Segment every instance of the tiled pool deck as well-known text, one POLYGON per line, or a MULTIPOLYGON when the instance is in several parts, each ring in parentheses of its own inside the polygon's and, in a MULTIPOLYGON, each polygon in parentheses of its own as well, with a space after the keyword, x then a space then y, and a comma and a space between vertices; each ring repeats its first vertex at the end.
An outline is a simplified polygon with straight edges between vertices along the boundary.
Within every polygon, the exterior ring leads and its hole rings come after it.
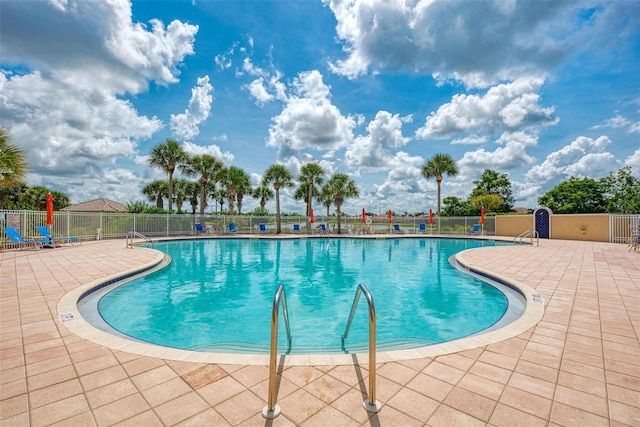
POLYGON ((377 400, 383 404, 381 412, 372 415, 362 408, 368 386, 367 364, 289 366, 285 357, 278 390, 278 403, 283 412, 275 420, 265 420, 260 414, 267 401, 268 365, 175 361, 102 346, 73 334, 59 318, 58 305, 63 295, 89 282, 150 263, 156 258, 155 252, 139 248, 125 249, 123 241, 90 242, 53 249, 21 251, 9 250, 0 254, 0 426, 108 426, 115 425, 148 426, 184 425, 241 426, 456 426, 640 426, 640 253, 629 253, 626 245, 590 242, 543 240, 539 247, 510 246, 475 249, 464 253, 465 262, 530 286, 545 299, 543 320, 518 335, 493 343, 444 355, 396 361, 377 360, 377 400))

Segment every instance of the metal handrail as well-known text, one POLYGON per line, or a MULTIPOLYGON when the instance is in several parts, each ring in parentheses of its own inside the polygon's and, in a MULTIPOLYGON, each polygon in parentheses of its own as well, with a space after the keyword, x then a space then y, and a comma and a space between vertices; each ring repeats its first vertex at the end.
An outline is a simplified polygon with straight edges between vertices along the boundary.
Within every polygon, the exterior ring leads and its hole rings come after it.
POLYGON ((262 413, 263 417, 269 419, 277 417, 280 413, 280 408, 276 403, 277 351, 278 323, 278 313, 280 302, 282 299, 283 315, 287 334, 288 344, 288 353, 291 349, 291 345, 292 341, 289 322, 288 311, 286 301, 286 297, 284 285, 280 284, 275 294, 272 307, 271 324, 270 358, 269 375, 268 404, 263 408, 262 413))
POLYGON ((536 246, 539 246, 539 233, 535 230, 528 230, 524 232, 515 237, 513 242, 515 243, 519 242, 521 243, 524 238, 528 236, 529 238, 530 236, 530 245, 533 245, 533 239, 535 236, 536 240, 536 246))
POLYGON ((128 231, 126 235, 126 240, 125 247, 132 248, 133 248, 133 238, 136 237, 144 239, 147 243, 153 244, 152 240, 140 233, 135 231, 128 231))
POLYGON ((376 401, 376 315, 374 302, 371 294, 365 285, 361 283, 358 286, 349 317, 344 333, 341 338, 342 344, 342 350, 346 352, 345 345, 359 300, 361 294, 364 294, 368 304, 369 320, 369 397, 364 403, 365 409, 370 412, 379 412, 381 408, 380 402, 376 401))

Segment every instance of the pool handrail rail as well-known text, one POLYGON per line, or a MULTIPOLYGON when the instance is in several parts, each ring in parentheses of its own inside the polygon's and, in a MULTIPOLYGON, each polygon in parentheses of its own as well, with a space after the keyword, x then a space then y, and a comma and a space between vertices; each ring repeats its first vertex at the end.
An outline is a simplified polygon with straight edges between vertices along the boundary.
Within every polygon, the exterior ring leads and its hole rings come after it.
POLYGON ((533 239, 535 236, 536 242, 536 246, 539 246, 539 235, 538 231, 534 230, 528 230, 524 232, 515 237, 513 241, 514 244, 518 243, 522 243, 522 241, 525 237, 529 237, 530 238, 530 242, 529 244, 533 246, 533 239))
POLYGON ((135 231, 128 231, 126 235, 126 240, 125 244, 127 248, 133 248, 133 238, 136 237, 143 239, 148 243, 152 245, 153 245, 153 241, 147 237, 140 233, 135 231))
POLYGON ((277 347, 279 311, 280 301, 282 301, 283 315, 287 334, 288 346, 288 352, 290 352, 292 340, 291 336, 288 312, 286 301, 286 292, 283 284, 279 284, 273 299, 271 321, 270 361, 269 368, 269 377, 268 400, 267 406, 263 407, 262 414, 265 419, 272 419, 276 417, 280 414, 280 408, 276 403, 276 388, 277 366, 277 347))
POLYGON ((342 350, 346 352, 345 345, 359 300, 361 294, 364 294, 368 304, 369 322, 369 393, 368 400, 364 401, 364 407, 369 412, 379 412, 381 409, 381 404, 376 399, 376 314, 374 300, 368 288, 361 282, 357 288, 347 324, 344 333, 341 338, 342 346, 342 350))

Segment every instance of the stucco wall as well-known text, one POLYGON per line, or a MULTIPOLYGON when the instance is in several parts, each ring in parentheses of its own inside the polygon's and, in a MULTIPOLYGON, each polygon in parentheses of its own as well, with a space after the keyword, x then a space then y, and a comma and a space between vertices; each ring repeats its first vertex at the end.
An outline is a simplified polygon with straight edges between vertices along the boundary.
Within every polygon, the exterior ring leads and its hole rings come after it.
MULTIPOLYGON (((551 239, 599 241, 604 242, 609 242, 609 214, 583 214, 577 215, 551 214, 551 239)), ((496 216, 496 235, 501 236, 516 236, 528 230, 533 230, 533 215, 506 215, 504 216, 496 216)))

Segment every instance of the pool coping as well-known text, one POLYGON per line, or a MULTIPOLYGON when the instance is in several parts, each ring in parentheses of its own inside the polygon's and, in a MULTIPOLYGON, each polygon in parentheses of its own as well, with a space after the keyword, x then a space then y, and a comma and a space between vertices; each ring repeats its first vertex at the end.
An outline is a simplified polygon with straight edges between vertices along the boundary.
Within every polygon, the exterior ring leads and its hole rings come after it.
MULTIPOLYGON (((100 345, 116 350, 168 360, 203 363, 257 365, 269 365, 269 354, 227 353, 202 352, 165 347, 153 344, 134 341, 99 330, 82 317, 78 309, 77 304, 83 296, 118 280, 147 272, 161 265, 166 254, 151 248, 138 247, 134 250, 147 250, 157 252, 156 257, 149 263, 95 280, 80 286, 65 294, 59 301, 57 307, 58 315, 67 329, 79 336, 100 345)), ((499 329, 443 343, 410 349, 383 351, 376 352, 376 363, 382 363, 432 357, 473 349, 495 343, 520 335, 540 322, 544 313, 544 303, 538 293, 531 287, 521 282, 476 266, 464 259, 464 254, 485 247, 465 250, 455 254, 455 259, 464 269, 497 281, 518 291, 526 300, 524 313, 516 320, 499 329)), ((288 355, 280 353, 281 363, 286 366, 304 366, 369 364, 369 353, 335 354, 288 355)), ((425 237, 419 235, 415 236, 406 235, 402 237, 425 237)), ((388 238, 401 237, 396 235, 389 235, 388 238)))

